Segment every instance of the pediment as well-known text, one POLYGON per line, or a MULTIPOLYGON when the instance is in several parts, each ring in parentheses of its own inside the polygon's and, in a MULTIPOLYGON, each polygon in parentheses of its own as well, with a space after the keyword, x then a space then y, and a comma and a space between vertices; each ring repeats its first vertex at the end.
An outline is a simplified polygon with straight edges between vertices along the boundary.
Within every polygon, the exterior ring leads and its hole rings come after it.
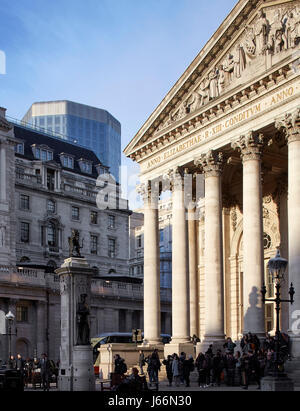
POLYGON ((241 0, 232 11, 217 31, 147 121, 124 151, 127 156, 135 157, 134 153, 144 147, 150 142, 177 127, 185 120, 193 117, 211 103, 221 101, 228 95, 243 84, 250 84, 252 79, 257 78, 295 53, 300 55, 300 0, 270 1, 241 0))

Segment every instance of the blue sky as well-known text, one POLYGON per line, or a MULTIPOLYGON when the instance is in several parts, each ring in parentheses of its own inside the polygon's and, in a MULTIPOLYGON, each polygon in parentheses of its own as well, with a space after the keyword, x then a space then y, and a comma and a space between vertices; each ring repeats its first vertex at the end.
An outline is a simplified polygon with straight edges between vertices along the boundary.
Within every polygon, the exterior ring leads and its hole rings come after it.
POLYGON ((122 123, 122 149, 126 146, 218 27, 236 3, 236 0, 83 0, 0 0, 0 49, 6 53, 6 75, 0 75, 0 106, 6 107, 8 116, 21 119, 33 101, 66 99, 106 109, 122 123))

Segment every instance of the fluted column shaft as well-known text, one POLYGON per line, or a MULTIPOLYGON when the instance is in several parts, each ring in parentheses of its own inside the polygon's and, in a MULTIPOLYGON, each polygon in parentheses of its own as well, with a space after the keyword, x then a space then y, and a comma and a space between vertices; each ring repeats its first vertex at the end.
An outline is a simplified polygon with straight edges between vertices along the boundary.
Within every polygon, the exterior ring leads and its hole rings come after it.
POLYGON ((200 160, 195 163, 200 166, 205 176, 205 250, 204 254, 205 264, 205 332, 204 337, 205 341, 213 341, 217 342, 224 339, 224 290, 223 267, 222 223, 222 207, 221 180, 223 160, 222 153, 210 151, 207 155, 203 155, 200 160))
POLYGON ((198 290, 197 271, 197 236, 196 229, 195 208, 188 208, 188 230, 189 252, 189 280, 190 302, 190 332, 191 336, 199 336, 198 319, 198 295, 197 288, 198 290))
POLYGON ((160 301, 160 266, 159 243, 159 231, 158 208, 158 196, 154 194, 151 196, 151 188, 147 187, 144 197, 144 344, 158 344, 161 340, 161 324, 160 301))
POLYGON ((172 342, 179 343, 190 342, 190 332, 189 299, 189 284, 188 261, 188 236, 186 210, 184 202, 184 197, 183 182, 181 176, 175 176, 172 183, 173 220, 172 229, 172 319, 172 342))
POLYGON ((262 197, 261 174, 261 162, 263 139, 262 135, 256 136, 253 132, 241 137, 237 144, 241 152, 241 156, 243 163, 243 281, 244 287, 243 291, 244 325, 244 333, 250 332, 255 334, 260 337, 265 336, 264 309, 261 296, 261 291, 264 281, 264 258, 263 235, 262 197))

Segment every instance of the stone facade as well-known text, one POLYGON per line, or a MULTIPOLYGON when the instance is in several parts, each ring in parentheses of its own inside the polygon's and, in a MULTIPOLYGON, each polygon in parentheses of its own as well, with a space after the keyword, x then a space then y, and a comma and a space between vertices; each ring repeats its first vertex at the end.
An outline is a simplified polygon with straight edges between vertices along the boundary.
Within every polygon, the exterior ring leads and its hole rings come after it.
MULTIPOLYGON (((91 151, 45 135, 24 127, 13 126, 5 119, 5 110, 1 108, 0 127, 0 304, 0 311, 7 313, 10 309, 16 317, 12 333, 12 353, 21 352, 24 357, 41 356, 42 352, 47 352, 51 359, 58 360, 60 343, 60 292, 58 278, 54 272, 69 255, 69 238, 73 229, 79 231, 81 252, 86 258, 90 266, 97 269, 97 274, 92 280, 92 294, 90 324, 92 338, 104 332, 131 332, 132 328, 143 328, 143 284, 133 278, 128 281, 129 273, 128 257, 129 243, 129 217, 131 213, 128 209, 127 201, 119 197, 116 185, 116 199, 119 207, 107 209, 111 202, 101 184, 97 187, 98 172, 103 173, 106 169, 91 151), (35 149, 44 150, 46 154, 50 152, 48 159, 35 158, 35 149), (91 173, 83 172, 81 166, 82 161, 92 163, 91 173), (64 167, 63 156, 71 157, 73 167, 64 167)), ((0 359, 6 360, 8 349, 8 336, 0 336, 0 359)), ((165 311, 170 310, 170 301, 165 300, 165 311)))
MULTIPOLYGON (((266 331, 274 332, 274 307, 272 303, 263 306, 260 291, 263 283, 267 283, 269 297, 275 292, 266 268, 268 260, 276 254, 276 247, 280 246, 281 254, 289 260, 289 277, 283 285, 282 294, 287 296, 289 285, 292 281, 296 289, 300 289, 299 264, 300 203, 299 188, 299 123, 300 73, 299 69, 300 37, 300 1, 280 1, 240 0, 213 36, 125 149, 125 154, 140 165, 142 187, 139 191, 144 192, 145 210, 151 208, 151 212, 145 212, 144 235, 149 239, 156 239, 152 227, 158 225, 158 215, 153 211, 161 194, 166 191, 172 192, 173 212, 172 278, 173 284, 173 342, 185 345, 192 331, 201 338, 200 350, 211 342, 222 343, 226 334, 235 339, 242 333, 250 331, 262 337, 266 331), (199 188, 204 177, 204 194, 199 188)), ((299 309, 300 299, 296 297, 296 301, 292 307, 284 303, 281 315, 281 329, 290 332, 293 356, 300 357, 299 333, 295 328, 295 312, 299 309)), ((156 282, 157 275, 156 248, 159 244, 155 240, 150 248, 152 259, 146 274, 156 282)), ((155 329, 149 328, 149 335, 154 342, 158 337, 159 323, 155 329)), ((145 304, 145 323, 156 316, 145 304)), ((156 301, 157 291, 154 287, 149 292, 156 301)))

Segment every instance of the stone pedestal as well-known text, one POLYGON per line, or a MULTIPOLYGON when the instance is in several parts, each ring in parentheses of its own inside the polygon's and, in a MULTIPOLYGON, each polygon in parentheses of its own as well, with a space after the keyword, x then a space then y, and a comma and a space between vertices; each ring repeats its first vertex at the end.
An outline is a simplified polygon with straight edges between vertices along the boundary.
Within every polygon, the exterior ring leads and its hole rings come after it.
POLYGON ((165 345, 164 348, 164 355, 166 359, 168 355, 172 355, 175 353, 178 355, 182 354, 180 353, 182 352, 186 353, 187 357, 190 355, 193 355, 191 356, 195 357, 195 348, 193 344, 194 343, 171 343, 165 345))
POLYGON ((281 374, 283 375, 274 376, 270 376, 264 377, 261 381, 261 391, 294 391, 294 385, 293 381, 289 378, 288 378, 286 374, 281 374))
POLYGON ((91 280, 95 269, 91 269, 87 262, 84 258, 76 258, 72 257, 65 260, 61 268, 55 271, 60 277, 61 305, 61 336, 60 359, 60 367, 58 381, 58 386, 60 391, 95 391, 95 382, 93 362, 93 353, 88 330, 89 326, 84 326, 84 332, 79 332, 79 321, 78 307, 84 295, 84 306, 89 310, 91 299, 91 280), (86 342, 83 343, 82 338, 86 338, 86 342))

